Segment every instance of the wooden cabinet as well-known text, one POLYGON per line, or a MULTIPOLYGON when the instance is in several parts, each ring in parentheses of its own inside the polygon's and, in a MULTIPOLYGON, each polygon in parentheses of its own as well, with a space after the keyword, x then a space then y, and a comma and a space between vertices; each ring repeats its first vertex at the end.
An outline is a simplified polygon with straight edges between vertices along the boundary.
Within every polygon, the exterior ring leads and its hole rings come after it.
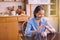
POLYGON ((9 40, 7 39, 8 37, 7 32, 6 21, 4 17, 2 17, 4 18, 0 17, 0 40, 9 40))
POLYGON ((27 16, 18 16, 18 20, 19 22, 23 21, 27 21, 29 17, 27 16))
POLYGON ((8 40, 18 40, 18 22, 17 17, 7 17, 6 21, 7 20, 6 26, 7 24, 7 28, 8 36, 8 40))
POLYGON ((7 23, 7 28, 8 26, 7 30, 8 36, 8 40, 18 40, 18 23, 16 22, 11 22, 7 23))
POLYGON ((0 40, 19 40, 18 33, 19 29, 18 28, 18 22, 25 21, 29 20, 28 19, 28 16, 7 16, 3 17, 4 16, 0 17, 0 40))
POLYGON ((17 17, 12 17, 14 16, 10 17, 0 17, 0 40, 18 40, 18 22, 17 17))
POLYGON ((4 1, 2 2, 9 1, 9 2, 12 1, 10 2, 15 1, 13 2, 18 1, 22 2, 22 0, 0 0, 0 2, 4 1))
POLYGON ((6 23, 0 23, 0 40, 8 40, 8 35, 7 30, 6 23))
POLYGON ((6 22, 6 18, 4 17, 0 17, 0 23, 5 23, 6 22))

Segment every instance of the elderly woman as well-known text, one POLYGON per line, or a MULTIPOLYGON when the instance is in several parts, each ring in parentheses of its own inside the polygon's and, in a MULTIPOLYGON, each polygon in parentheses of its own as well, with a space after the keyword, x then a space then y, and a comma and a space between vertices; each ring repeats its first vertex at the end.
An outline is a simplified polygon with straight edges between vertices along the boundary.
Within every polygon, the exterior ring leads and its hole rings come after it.
MULTIPOLYGON (((47 40, 47 33, 45 32, 46 28, 50 33, 54 33, 55 31, 55 30, 48 22, 44 17, 44 10, 43 6, 37 6, 35 9, 33 15, 34 13, 34 17, 32 19, 28 20, 26 30, 25 28, 25 33, 28 38, 30 38, 34 36, 35 40, 47 40)), ((28 39, 27 38, 27 40, 28 40, 28 39)))

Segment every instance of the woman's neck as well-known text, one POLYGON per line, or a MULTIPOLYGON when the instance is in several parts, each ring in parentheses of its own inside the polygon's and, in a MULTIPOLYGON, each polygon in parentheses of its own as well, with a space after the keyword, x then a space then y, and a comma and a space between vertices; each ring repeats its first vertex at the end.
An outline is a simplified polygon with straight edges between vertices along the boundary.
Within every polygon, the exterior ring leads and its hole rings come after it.
POLYGON ((40 19, 36 18, 36 19, 38 26, 39 26, 41 19, 40 17, 40 19))

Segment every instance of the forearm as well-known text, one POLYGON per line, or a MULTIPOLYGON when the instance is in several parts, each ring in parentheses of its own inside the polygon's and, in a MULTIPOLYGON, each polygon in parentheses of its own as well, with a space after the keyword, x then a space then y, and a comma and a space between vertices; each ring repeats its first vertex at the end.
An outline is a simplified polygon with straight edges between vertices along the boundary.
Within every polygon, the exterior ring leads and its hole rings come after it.
POLYGON ((33 35, 39 32, 41 30, 34 30, 32 33, 33 35))
POLYGON ((39 25, 38 29, 33 31, 32 34, 36 34, 36 33, 40 32, 40 30, 44 27, 40 26, 39 25))
POLYGON ((46 25, 46 29, 49 31, 53 33, 54 31, 54 30, 50 28, 47 26, 46 25))

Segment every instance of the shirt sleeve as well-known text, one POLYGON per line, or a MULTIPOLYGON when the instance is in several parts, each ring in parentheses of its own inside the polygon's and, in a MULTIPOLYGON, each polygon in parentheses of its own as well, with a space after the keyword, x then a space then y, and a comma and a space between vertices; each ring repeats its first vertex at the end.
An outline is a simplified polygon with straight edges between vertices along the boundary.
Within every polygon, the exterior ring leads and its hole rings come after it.
POLYGON ((28 21, 27 26, 25 30, 26 37, 27 36, 32 36, 32 32, 33 32, 31 29, 31 25, 28 21))
POLYGON ((55 31, 56 31, 54 27, 46 20, 46 24, 45 22, 46 26, 47 26, 55 31))

